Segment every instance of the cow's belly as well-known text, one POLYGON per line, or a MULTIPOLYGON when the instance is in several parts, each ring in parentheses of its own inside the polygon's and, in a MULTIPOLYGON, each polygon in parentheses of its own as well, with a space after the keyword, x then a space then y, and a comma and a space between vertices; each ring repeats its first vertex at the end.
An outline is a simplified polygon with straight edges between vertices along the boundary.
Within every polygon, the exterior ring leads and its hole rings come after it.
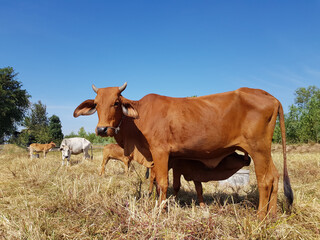
POLYGON ((83 151, 82 149, 77 149, 79 150, 72 150, 71 153, 73 155, 77 155, 84 152, 83 151))
POLYGON ((234 152, 237 149, 234 147, 229 147, 231 148, 222 149, 218 149, 214 151, 185 151, 173 153, 170 154, 170 158, 171 157, 175 159, 184 159, 200 161, 201 162, 205 165, 210 168, 214 168, 227 156, 234 152))

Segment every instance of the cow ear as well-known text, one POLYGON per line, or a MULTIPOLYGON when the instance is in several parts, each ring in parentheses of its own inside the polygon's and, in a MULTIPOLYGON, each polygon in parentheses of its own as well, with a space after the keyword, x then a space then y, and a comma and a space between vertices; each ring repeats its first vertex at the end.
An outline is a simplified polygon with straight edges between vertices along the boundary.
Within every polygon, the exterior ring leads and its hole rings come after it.
POLYGON ((125 116, 131 117, 136 119, 139 118, 139 115, 135 108, 129 103, 122 103, 122 111, 125 116))
POLYGON ((96 105, 94 104, 94 100, 86 100, 77 107, 74 111, 73 115, 75 118, 81 115, 91 115, 96 112, 96 105))

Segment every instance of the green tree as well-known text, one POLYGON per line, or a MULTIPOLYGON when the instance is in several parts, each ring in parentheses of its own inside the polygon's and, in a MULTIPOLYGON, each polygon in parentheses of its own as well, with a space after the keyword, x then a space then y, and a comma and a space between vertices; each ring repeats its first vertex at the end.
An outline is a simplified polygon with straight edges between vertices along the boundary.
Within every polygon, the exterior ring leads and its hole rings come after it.
POLYGON ((81 127, 78 132, 78 136, 84 138, 88 137, 87 136, 87 134, 84 128, 85 127, 81 127))
POLYGON ((62 128, 61 122, 59 117, 55 115, 52 115, 49 119, 49 130, 51 137, 56 144, 59 145, 60 145, 61 142, 64 136, 63 137, 62 128))
POLYGON ((29 113, 26 117, 24 121, 24 126, 30 129, 35 130, 40 128, 38 127, 47 127, 49 122, 48 119, 46 110, 46 106, 39 101, 37 102, 39 103, 34 103, 31 108, 29 113))
POLYGON ((116 143, 115 139, 112 137, 102 137, 98 136, 94 133, 90 133, 85 131, 84 127, 81 127, 76 135, 74 132, 72 132, 68 135, 65 136, 65 138, 77 137, 81 137, 86 139, 90 141, 92 144, 103 145, 110 143, 116 143))
POLYGON ((29 111, 22 124, 25 128, 19 136, 14 142, 19 145, 22 146, 27 146, 34 142, 41 143, 46 143, 50 142, 54 140, 51 134, 49 126, 49 121, 47 116, 46 107, 45 105, 40 102, 42 101, 38 101, 38 103, 34 103, 29 110, 29 111))
POLYGON ((0 107, 1 111, 0 116, 0 143, 2 142, 16 131, 18 125, 22 122, 26 112, 29 106, 29 100, 30 96, 26 90, 22 89, 22 83, 16 80, 17 72, 16 74, 11 66, 6 68, 0 68, 0 107))
MULTIPOLYGON (((298 88, 295 92, 295 104, 290 106, 289 111, 285 116, 286 131, 287 139, 289 143, 304 143, 313 142, 320 143, 320 89, 315 86, 310 86, 306 88, 298 88)), ((279 140, 279 136, 278 131, 279 126, 277 126, 274 136, 274 140, 277 141, 279 140)))
MULTIPOLYGON (((304 143, 313 142, 320 143, 320 89, 315 86, 310 86, 306 88, 303 87, 299 88, 295 91, 295 99, 293 104, 289 107, 289 112, 285 116, 286 134, 287 138, 287 142, 292 143, 304 143)), ((273 142, 281 142, 281 139, 279 123, 277 122, 273 138, 273 142)))

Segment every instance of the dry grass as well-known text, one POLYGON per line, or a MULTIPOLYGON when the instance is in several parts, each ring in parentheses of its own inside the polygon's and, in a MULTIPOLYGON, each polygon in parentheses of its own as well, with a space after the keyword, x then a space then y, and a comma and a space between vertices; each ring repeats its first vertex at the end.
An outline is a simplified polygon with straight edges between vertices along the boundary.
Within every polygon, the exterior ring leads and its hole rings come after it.
MULTIPOLYGON (((102 157, 102 150, 94 150, 94 161, 82 160, 82 156, 73 157, 73 164, 69 167, 61 167, 60 152, 49 152, 46 159, 28 159, 26 151, 7 144, 1 152, 0 161, 0 239, 319 239, 320 205, 320 152, 289 153, 289 172, 295 196, 294 206, 292 212, 285 212, 286 206, 283 194, 281 180, 278 201, 278 218, 273 222, 259 222, 256 218, 256 212, 258 201, 258 196, 254 173, 250 178, 251 186, 244 189, 222 189, 213 182, 204 184, 204 197, 208 206, 202 210, 195 201, 196 197, 193 183, 182 181, 182 189, 177 200, 169 196, 168 203, 168 210, 164 213, 156 204, 156 196, 147 197, 148 181, 144 179, 144 168, 137 164, 127 177, 124 172, 121 162, 111 161, 107 166, 106 175, 102 177, 98 176, 102 157)), ((281 152, 275 151, 273 155, 274 160, 281 173, 283 165, 281 152)), ((170 186, 169 195, 173 192, 170 186)), ((253 164, 249 167, 253 171, 253 164)))

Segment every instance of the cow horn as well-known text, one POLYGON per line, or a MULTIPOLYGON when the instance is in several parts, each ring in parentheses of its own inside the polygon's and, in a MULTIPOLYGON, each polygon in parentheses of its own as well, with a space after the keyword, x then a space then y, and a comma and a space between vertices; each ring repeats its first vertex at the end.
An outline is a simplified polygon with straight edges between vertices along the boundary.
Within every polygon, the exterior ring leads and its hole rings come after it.
POLYGON ((92 83, 92 87, 95 93, 97 93, 99 89, 100 88, 98 88, 93 84, 92 83))
POLYGON ((119 88, 119 89, 121 93, 124 89, 125 91, 126 85, 127 87, 127 82, 126 82, 120 87, 119 88))

